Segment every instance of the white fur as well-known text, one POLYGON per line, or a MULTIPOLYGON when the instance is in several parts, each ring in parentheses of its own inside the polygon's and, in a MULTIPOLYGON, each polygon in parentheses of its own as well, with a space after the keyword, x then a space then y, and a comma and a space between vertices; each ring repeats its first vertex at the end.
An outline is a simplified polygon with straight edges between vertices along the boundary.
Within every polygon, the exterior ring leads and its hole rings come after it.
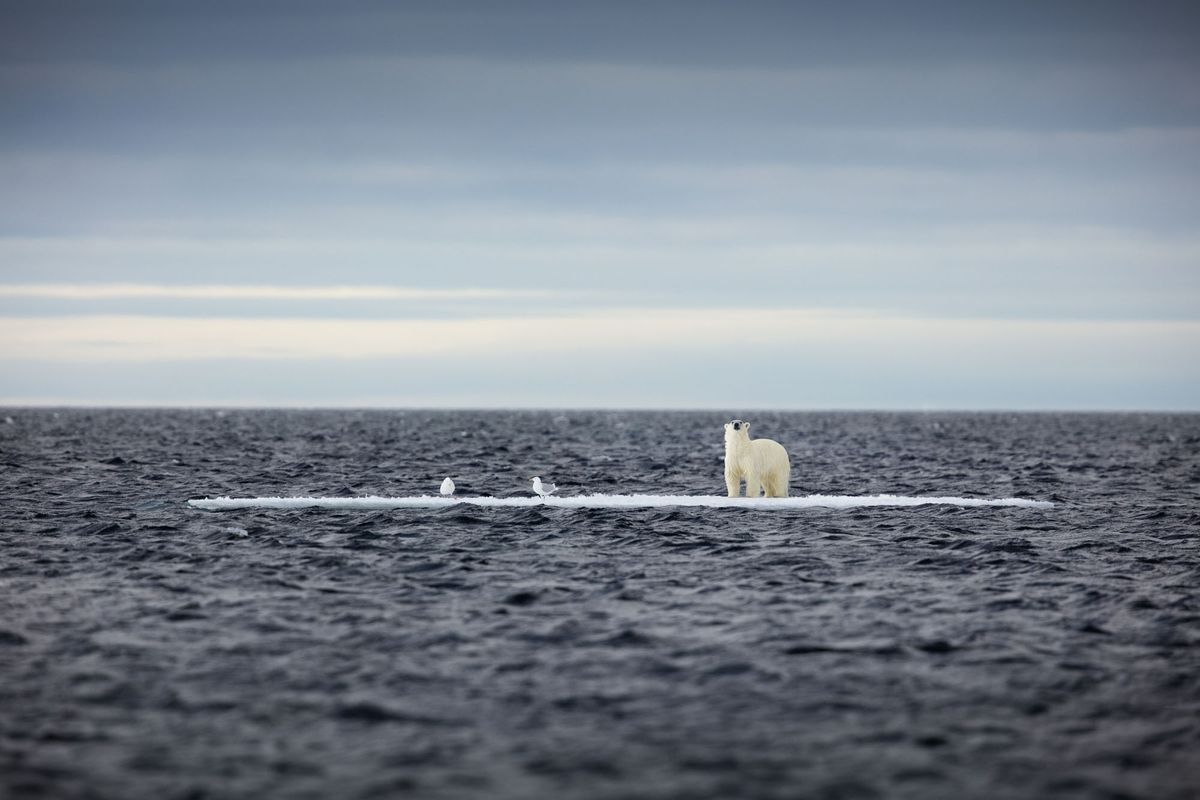
POLYGON ((725 479, 729 497, 739 497, 741 480, 746 480, 746 497, 758 497, 764 492, 767 497, 787 497, 790 477, 790 462, 785 448, 777 442, 769 439, 749 439, 749 423, 735 420, 725 425, 725 479), (733 428, 734 422, 740 423, 738 431, 733 428))

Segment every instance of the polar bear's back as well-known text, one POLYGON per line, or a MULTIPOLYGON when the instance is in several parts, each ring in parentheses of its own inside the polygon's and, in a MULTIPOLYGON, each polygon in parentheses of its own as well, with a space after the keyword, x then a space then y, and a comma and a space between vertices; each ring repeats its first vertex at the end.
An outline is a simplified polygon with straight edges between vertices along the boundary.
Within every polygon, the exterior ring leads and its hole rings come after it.
MULTIPOLYGON (((755 467, 755 475, 767 497, 785 497, 789 494, 790 472, 790 460, 784 447, 776 441, 768 439, 756 439, 750 441, 751 454, 755 467)), ((748 484, 748 494, 750 494, 749 483, 748 484)))
POLYGON ((786 464, 790 469, 790 460, 785 448, 779 443, 770 439, 754 439, 749 441, 753 459, 761 466, 774 466, 780 464, 786 464))

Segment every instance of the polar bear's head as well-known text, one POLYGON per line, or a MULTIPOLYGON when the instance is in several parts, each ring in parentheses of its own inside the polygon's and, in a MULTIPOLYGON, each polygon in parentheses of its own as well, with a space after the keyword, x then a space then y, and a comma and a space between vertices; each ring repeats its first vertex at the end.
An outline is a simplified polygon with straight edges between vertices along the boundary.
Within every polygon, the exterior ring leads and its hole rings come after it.
POLYGON ((725 440, 728 445, 737 442, 749 441, 749 433, 750 423, 737 419, 725 424, 725 440))

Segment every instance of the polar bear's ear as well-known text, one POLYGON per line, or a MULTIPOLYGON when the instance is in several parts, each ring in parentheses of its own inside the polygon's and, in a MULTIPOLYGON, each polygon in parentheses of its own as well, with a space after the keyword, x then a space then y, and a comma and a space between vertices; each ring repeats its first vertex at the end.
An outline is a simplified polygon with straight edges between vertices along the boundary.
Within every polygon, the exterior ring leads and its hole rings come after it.
POLYGON ((750 423, 748 422, 743 422, 743 427, 748 431, 750 427, 750 423))

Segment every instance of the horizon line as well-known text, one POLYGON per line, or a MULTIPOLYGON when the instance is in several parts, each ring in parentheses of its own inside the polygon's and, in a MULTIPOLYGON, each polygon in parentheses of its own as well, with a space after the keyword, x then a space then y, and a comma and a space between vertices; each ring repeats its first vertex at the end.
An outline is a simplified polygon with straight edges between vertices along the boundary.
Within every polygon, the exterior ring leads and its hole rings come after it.
POLYGON ((62 401, 32 402, 14 402, 0 397, 0 410, 69 411, 97 410, 162 411, 331 411, 354 412, 368 411, 429 412, 655 412, 710 413, 726 409, 737 409, 742 412, 767 413, 863 413, 1028 414, 1152 414, 1177 415, 1200 414, 1200 407, 1173 407, 1157 408, 1114 406, 1110 407, 1096 406, 1078 407, 1032 406, 1012 407, 990 406, 971 407, 957 406, 802 406, 788 407, 727 404, 719 406, 654 406, 650 405, 606 406, 538 405, 445 405, 301 404, 295 405, 224 403, 93 403, 62 401))

